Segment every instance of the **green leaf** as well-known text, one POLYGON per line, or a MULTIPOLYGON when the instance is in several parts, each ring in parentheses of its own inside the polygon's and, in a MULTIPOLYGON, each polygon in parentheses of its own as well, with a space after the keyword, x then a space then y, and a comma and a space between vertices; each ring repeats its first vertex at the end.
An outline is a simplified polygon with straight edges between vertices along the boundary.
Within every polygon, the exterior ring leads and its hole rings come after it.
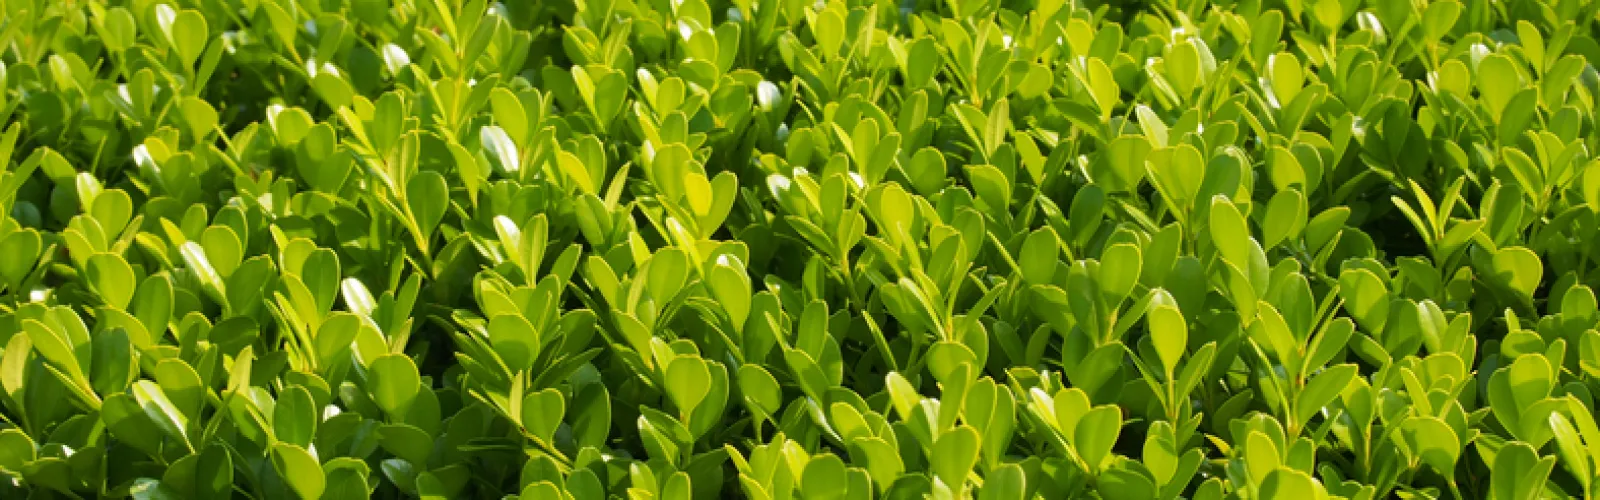
POLYGON ((1280 190, 1269 202, 1263 226, 1263 245, 1266 250, 1270 250, 1287 241, 1297 239, 1307 224, 1307 203, 1304 196, 1298 191, 1292 190, 1280 190))
POLYGON ((933 462, 933 469, 937 478, 945 484, 953 488, 958 488, 965 484, 966 478, 979 459, 980 437, 978 431, 968 426, 957 426, 945 432, 937 438, 934 445, 933 462))
POLYGON ((1423 12, 1422 19, 1424 39, 1430 44, 1438 41, 1454 27, 1461 10, 1461 4, 1453 0, 1431 2, 1423 12))
POLYGON ((138 500, 175 500, 182 497, 178 490, 164 482, 149 478, 139 478, 130 486, 128 492, 131 498, 138 500))
POLYGON ((1107 122, 1114 112, 1115 105, 1119 103, 1120 89, 1109 67, 1105 62, 1097 58, 1087 58, 1087 76, 1086 85, 1089 89, 1099 110, 1101 122, 1107 122))
POLYGON ((1078 454, 1093 472, 1103 470, 1114 455, 1110 452, 1117 441, 1122 423, 1121 411, 1117 406, 1105 405, 1092 408, 1080 417, 1073 432, 1075 448, 1078 454))
POLYGON ((1345 389, 1358 374, 1358 368, 1352 364, 1342 364, 1330 367, 1311 378, 1298 395, 1295 402, 1296 407, 1295 422, 1297 424, 1309 421, 1311 416, 1322 411, 1324 407, 1333 402, 1345 389))
POLYGON ((1410 417, 1400 423, 1400 432, 1396 434, 1396 439, 1402 441, 1408 453, 1430 466, 1445 477, 1453 476, 1457 459, 1461 450, 1460 439, 1445 421, 1433 417, 1410 417))
POLYGON ((449 191, 445 179, 436 172, 424 171, 416 174, 408 181, 406 189, 406 201, 422 234, 418 235, 419 240, 427 240, 433 233, 447 211, 449 203, 449 191))
POLYGON ((1241 269, 1245 269, 1251 261, 1250 246, 1252 242, 1251 235, 1245 219, 1234 204, 1223 195, 1216 195, 1210 202, 1210 215, 1211 237, 1223 260, 1241 269))
POLYGON ((501 314, 493 317, 488 324, 488 338, 495 352, 513 373, 528 371, 532 369, 541 352, 544 341, 539 331, 525 318, 518 314, 501 314))
POLYGON ((708 283, 711 293, 722 306, 735 330, 743 330, 750 311, 751 295, 751 285, 744 266, 736 257, 731 258, 725 255, 718 257, 717 261, 709 270, 708 283))
POLYGON ((435 439, 421 429, 414 426, 403 424, 385 424, 377 429, 379 442, 385 450, 413 464, 426 465, 430 455, 434 448, 435 439))
POLYGON ((271 451, 272 465, 289 489, 300 498, 307 500, 321 498, 326 484, 324 473, 316 458, 304 449, 287 443, 279 443, 272 446, 271 451))
POLYGON ((565 413, 565 401, 560 391, 551 388, 528 394, 524 399, 521 406, 522 412, 520 418, 523 426, 531 435, 545 443, 553 443, 552 439, 565 413))
POLYGON ((273 433, 280 441, 304 448, 309 446, 315 434, 317 424, 321 416, 316 407, 310 392, 299 386, 291 386, 282 391, 274 407, 273 422, 273 433))
POLYGON ((775 417, 783 402, 781 388, 772 374, 760 365, 746 364, 740 366, 737 372, 738 387, 747 405, 754 411, 769 419, 775 417))
POLYGON ((1518 70, 1510 58, 1499 54, 1491 54, 1478 63, 1475 82, 1481 100, 1494 122, 1499 123, 1508 104, 1512 98, 1522 87, 1518 70))
POLYGON ((145 413, 133 396, 128 393, 116 393, 105 398, 101 408, 101 418, 113 437, 153 457, 159 455, 163 441, 162 430, 145 413))
POLYGON ((100 224, 107 234, 119 234, 124 230, 133 214, 133 203, 129 195, 121 189, 108 189, 95 196, 90 209, 90 213, 100 224))
POLYGON ((243 261, 245 256, 243 244, 233 229, 223 226, 210 226, 201 234, 201 246, 204 250, 206 259, 220 277, 225 278, 231 277, 243 261))
POLYGON ((1097 479, 1100 493, 1107 499, 1128 500, 1150 498, 1155 498, 1158 494, 1156 487, 1148 477, 1140 471, 1126 468, 1111 468, 1102 472, 1097 479))
MULTIPOLYGON (((205 101, 194 97, 189 97, 179 101, 179 110, 183 119, 183 126, 189 133, 192 140, 197 144, 203 144, 216 128, 220 119, 218 111, 205 101)), ((203 19, 200 23, 202 31, 204 27, 203 19)))
POLYGON ((1510 442, 1496 451, 1491 472, 1490 485, 1492 489, 1492 498, 1499 499, 1528 500, 1539 497, 1543 491, 1546 479, 1555 465, 1556 457, 1541 457, 1534 448, 1523 442, 1510 442))
POLYGON ((133 46, 137 41, 137 25, 133 15, 128 9, 121 7, 115 7, 105 10, 105 14, 100 21, 100 33, 109 51, 121 52, 133 46))
POLYGON ((1146 315, 1153 346, 1168 379, 1172 378, 1180 359, 1186 351, 1188 339, 1188 327, 1181 313, 1174 307, 1162 305, 1151 309, 1146 315))
POLYGON ((1143 258, 1137 245, 1122 243, 1107 247, 1102 253, 1098 282, 1108 304, 1120 304, 1133 290, 1139 280, 1143 258))
POLYGON ((181 414, 192 417, 199 417, 206 401, 204 382, 199 375, 188 363, 175 359, 157 361, 154 371, 154 378, 161 390, 171 401, 181 414))
POLYGON ((1104 168, 1092 174, 1095 182, 1106 185, 1108 191, 1121 192, 1131 191, 1138 187, 1145 174, 1145 161, 1152 148, 1150 141, 1136 136, 1122 136, 1112 140, 1107 146, 1104 155, 1104 168))
POLYGON ((1344 307, 1367 332, 1376 334, 1383 331, 1389 314, 1390 300, 1388 291, 1381 279, 1367 269, 1349 269, 1340 274, 1339 283, 1339 295, 1344 301, 1344 307))
POLYGON ((0 469, 15 473, 20 473, 25 470, 25 466, 37 457, 36 444, 27 434, 18 429, 12 429, 0 430, 0 469))
POLYGON ((0 245, 8 250, 0 253, 0 279, 4 279, 6 286, 15 292, 32 271, 42 249, 42 241, 38 232, 31 230, 18 230, 0 237, 0 245))
POLYGON ((132 299, 136 288, 136 277, 132 268, 121 256, 107 253, 101 253, 89 257, 86 272, 91 289, 95 290, 105 301, 107 306, 120 310, 125 309, 132 299))
POLYGON ((327 369, 332 369, 342 362, 348 363, 348 356, 353 342, 362 328, 371 328, 371 326, 363 323, 359 317, 349 313, 334 313, 325 320, 317 331, 314 340, 314 348, 320 365, 327 369))
POLYGON ((1267 498, 1281 498, 1293 496, 1306 495, 1312 498, 1325 498, 1327 493, 1323 493, 1321 485, 1309 475, 1301 471, 1288 468, 1278 468, 1267 474, 1263 480, 1261 486, 1262 495, 1267 498))
POLYGON ((207 42, 211 38, 205 16, 199 11, 185 9, 177 14, 171 23, 163 27, 173 46, 177 51, 183 62, 184 66, 192 66, 204 50, 207 42))
POLYGON ((1202 71, 1199 52, 1193 43, 1185 41, 1170 45, 1169 52, 1165 60, 1168 77, 1180 95, 1186 97, 1192 93, 1193 89, 1201 83, 1202 71))
POLYGON ((158 427, 169 436, 183 442, 189 441, 188 433, 189 417, 181 412, 159 385, 148 380, 140 380, 134 383, 132 392, 138 404, 151 421, 155 422, 158 427))
POLYGON ((672 399, 682 415, 688 415, 699 405, 709 392, 711 381, 711 376, 705 362, 692 356, 679 356, 666 365, 664 385, 667 393, 672 399))
POLYGON ((1534 292, 1541 282, 1544 267, 1539 258, 1534 252, 1524 247, 1507 247, 1495 252, 1492 259, 1493 267, 1491 271, 1493 277, 1525 301, 1531 301, 1534 292))
MULTIPOLYGON (((1296 98, 1304 84, 1303 69, 1298 59, 1293 53, 1281 52, 1268 58, 1266 64, 1267 72, 1270 77, 1270 88, 1276 103, 1286 106, 1296 98)), ((1323 1, 1319 5, 1329 2, 1323 1)))
POLYGON ((233 458, 224 445, 216 444, 210 444, 201 452, 197 461, 195 473, 196 483, 194 487, 195 493, 195 498, 206 500, 218 500, 232 498, 233 488, 233 458))
POLYGON ((1027 492, 1025 472, 1022 467, 1016 464, 1005 464, 990 471, 985 478, 985 483, 978 496, 979 500, 1020 500, 1026 498, 1027 492))
POLYGON ((1058 266, 1060 253, 1059 240, 1054 231, 1047 227, 1038 229, 1032 232, 1025 241, 1017 261, 1021 267, 1022 278, 1031 284, 1047 284, 1051 282, 1058 266))
POLYGON ((421 380, 416 366, 410 358, 402 354, 389 354, 373 359, 368 367, 367 388, 373 400, 391 420, 401 420, 407 414, 416 398, 421 386, 421 380))
POLYGON ((1336 30, 1343 22, 1345 17, 1343 4, 1346 3, 1339 0, 1315 0, 1313 7, 1314 18, 1319 26, 1326 32, 1331 32, 1336 30))

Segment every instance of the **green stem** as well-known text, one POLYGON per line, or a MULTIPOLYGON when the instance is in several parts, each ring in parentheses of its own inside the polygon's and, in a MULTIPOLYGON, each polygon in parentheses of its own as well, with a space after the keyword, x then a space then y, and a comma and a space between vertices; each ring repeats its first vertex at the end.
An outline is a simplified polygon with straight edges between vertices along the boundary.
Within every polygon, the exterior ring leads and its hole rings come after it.
POLYGON ((849 290, 853 306, 867 323, 869 329, 873 335, 878 350, 880 350, 887 365, 892 371, 899 371, 899 366, 893 355, 885 335, 867 308, 867 302, 858 288, 848 261, 848 256, 840 256, 840 268, 836 272, 849 290))

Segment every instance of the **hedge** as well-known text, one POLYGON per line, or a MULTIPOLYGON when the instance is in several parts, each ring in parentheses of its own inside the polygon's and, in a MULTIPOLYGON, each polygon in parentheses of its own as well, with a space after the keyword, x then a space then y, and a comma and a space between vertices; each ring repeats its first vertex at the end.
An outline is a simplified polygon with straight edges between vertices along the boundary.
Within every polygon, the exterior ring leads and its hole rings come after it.
POLYGON ((0 469, 0 498, 89 498, 954 499, 1595 498, 1600 456, 1594 397, 1600 386, 1600 166, 1596 150, 1600 0, 8 0, 0 3, 0 469))

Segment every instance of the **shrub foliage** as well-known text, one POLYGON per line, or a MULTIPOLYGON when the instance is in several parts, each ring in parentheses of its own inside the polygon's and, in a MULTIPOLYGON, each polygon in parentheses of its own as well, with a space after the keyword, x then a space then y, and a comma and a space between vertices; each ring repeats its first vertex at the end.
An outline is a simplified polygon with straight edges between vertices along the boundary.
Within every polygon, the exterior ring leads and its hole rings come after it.
POLYGON ((4 498, 191 498, 854 499, 1593 498, 1600 473, 1600 430, 1592 413, 1600 374, 1600 160, 1595 160, 1599 0, 9 0, 0 4, 0 471, 4 498))

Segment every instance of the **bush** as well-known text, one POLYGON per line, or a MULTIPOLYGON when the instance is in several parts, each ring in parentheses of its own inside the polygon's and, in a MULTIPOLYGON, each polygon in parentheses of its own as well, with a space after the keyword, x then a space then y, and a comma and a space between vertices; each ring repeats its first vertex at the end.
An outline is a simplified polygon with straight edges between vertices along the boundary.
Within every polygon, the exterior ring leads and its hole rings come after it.
POLYGON ((1600 468, 1600 433, 1592 413, 1600 374, 1600 160, 1596 160, 1597 0, 904 0, 9 0, 0 14, 0 468, 3 498, 761 498, 1131 498, 1592 498, 1600 468))

